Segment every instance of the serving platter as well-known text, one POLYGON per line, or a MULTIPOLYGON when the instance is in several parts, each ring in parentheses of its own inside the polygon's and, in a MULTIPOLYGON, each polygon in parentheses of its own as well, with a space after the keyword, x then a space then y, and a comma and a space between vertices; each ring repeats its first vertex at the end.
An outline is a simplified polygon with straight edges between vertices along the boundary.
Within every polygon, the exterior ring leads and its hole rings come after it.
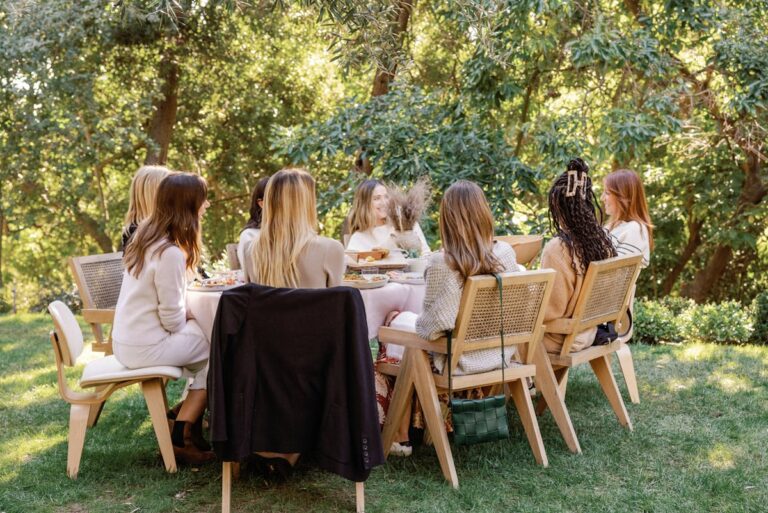
POLYGON ((342 285, 357 288, 362 290, 367 289, 379 288, 385 286, 389 281, 389 276, 382 274, 374 274, 372 275, 353 275, 357 278, 352 279, 347 275, 345 275, 345 279, 342 281, 342 285))

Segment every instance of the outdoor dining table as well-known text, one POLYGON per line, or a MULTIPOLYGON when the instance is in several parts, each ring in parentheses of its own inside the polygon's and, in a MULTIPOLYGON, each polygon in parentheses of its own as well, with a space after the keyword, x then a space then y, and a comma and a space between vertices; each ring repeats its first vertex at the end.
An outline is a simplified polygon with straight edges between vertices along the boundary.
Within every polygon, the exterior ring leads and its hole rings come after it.
MULTIPOLYGON (((382 326, 388 313, 393 310, 404 311, 421 312, 426 289, 426 285, 420 284, 395 283, 391 282, 379 288, 360 290, 361 295, 365 306, 369 339, 377 336, 378 328, 382 326)), ((210 342, 219 301, 222 292, 218 291, 194 290, 187 290, 187 307, 195 318, 204 333, 210 342)))

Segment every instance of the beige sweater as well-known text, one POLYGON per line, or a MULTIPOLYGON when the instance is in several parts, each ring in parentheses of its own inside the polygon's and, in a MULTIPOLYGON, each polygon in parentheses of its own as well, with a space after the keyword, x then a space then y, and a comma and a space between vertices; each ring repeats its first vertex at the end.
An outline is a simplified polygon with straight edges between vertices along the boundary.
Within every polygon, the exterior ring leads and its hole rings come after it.
MULTIPOLYGON (((541 268, 555 269, 556 274, 552 292, 545 312, 544 323, 556 319, 569 317, 573 314, 585 275, 581 273, 577 274, 571 264, 572 260, 567 247, 560 238, 554 237, 544 247, 541 259, 541 268)), ((571 352, 578 351, 592 345, 597 329, 591 328, 577 335, 571 347, 571 352)), ((543 340, 545 347, 549 353, 560 353, 566 335, 546 333, 543 340)))
MULTIPOLYGON (((424 339, 434 340, 444 335, 445 331, 454 329, 458 314, 464 281, 459 273, 448 267, 443 252, 431 254, 429 265, 425 272, 426 288, 423 311, 416 320, 416 333, 424 339)), ((462 353, 455 375, 470 374, 501 368, 501 354, 500 349, 493 348, 462 353)), ((517 271, 525 269, 518 266, 514 250, 507 243, 498 241, 494 246, 494 254, 500 261, 505 271, 517 271)), ((434 362, 437 369, 442 372, 445 359, 445 355, 435 354, 434 362)), ((508 365, 514 354, 513 350, 506 353, 508 365)))
MULTIPOLYGON (((340 242, 325 237, 315 236, 305 247, 299 255, 297 262, 297 269, 299 281, 299 288, 327 288, 341 285, 346 264, 345 262, 344 249, 340 242)), ((247 245, 244 254, 243 270, 246 282, 254 282, 255 268, 252 253, 254 245, 259 239, 260 233, 247 245)))

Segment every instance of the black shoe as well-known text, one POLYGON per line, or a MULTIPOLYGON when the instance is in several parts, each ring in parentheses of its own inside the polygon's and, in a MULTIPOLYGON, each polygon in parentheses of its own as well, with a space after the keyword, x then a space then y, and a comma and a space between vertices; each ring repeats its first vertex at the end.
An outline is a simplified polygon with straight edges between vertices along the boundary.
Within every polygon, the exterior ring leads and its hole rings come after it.
POLYGON ((280 482, 284 482, 290 478, 293 472, 293 466, 284 458, 280 457, 266 458, 258 454, 254 454, 250 461, 264 478, 270 481, 280 482))

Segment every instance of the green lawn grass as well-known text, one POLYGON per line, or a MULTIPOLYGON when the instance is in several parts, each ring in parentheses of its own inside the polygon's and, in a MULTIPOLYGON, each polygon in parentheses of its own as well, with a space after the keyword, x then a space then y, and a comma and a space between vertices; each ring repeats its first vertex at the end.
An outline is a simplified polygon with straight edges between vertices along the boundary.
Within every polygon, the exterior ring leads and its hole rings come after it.
MULTIPOLYGON (((461 486, 455 491, 443 480, 433 449, 419 447, 412 458, 393 459, 373 472, 366 486, 367 512, 503 511, 508 512, 626 512, 768 512, 768 348, 689 344, 676 346, 633 346, 642 403, 627 406, 636 430, 630 433, 619 426, 588 365, 571 371, 567 402, 584 454, 569 454, 549 413, 539 420, 550 463, 548 469, 536 466, 515 412, 511 416, 511 440, 453 450, 461 486)), ((220 466, 164 473, 145 405, 137 386, 116 393, 108 402, 97 428, 88 431, 78 480, 72 481, 65 476, 68 406, 58 396, 52 350, 46 334, 52 325, 45 315, 0 316, 0 512, 212 512, 220 509, 220 466)), ((354 485, 335 476, 305 468, 286 484, 270 485, 255 477, 240 479, 233 487, 233 511, 354 511, 354 485)), ((170 400, 178 398, 180 383, 171 384, 170 400)))

